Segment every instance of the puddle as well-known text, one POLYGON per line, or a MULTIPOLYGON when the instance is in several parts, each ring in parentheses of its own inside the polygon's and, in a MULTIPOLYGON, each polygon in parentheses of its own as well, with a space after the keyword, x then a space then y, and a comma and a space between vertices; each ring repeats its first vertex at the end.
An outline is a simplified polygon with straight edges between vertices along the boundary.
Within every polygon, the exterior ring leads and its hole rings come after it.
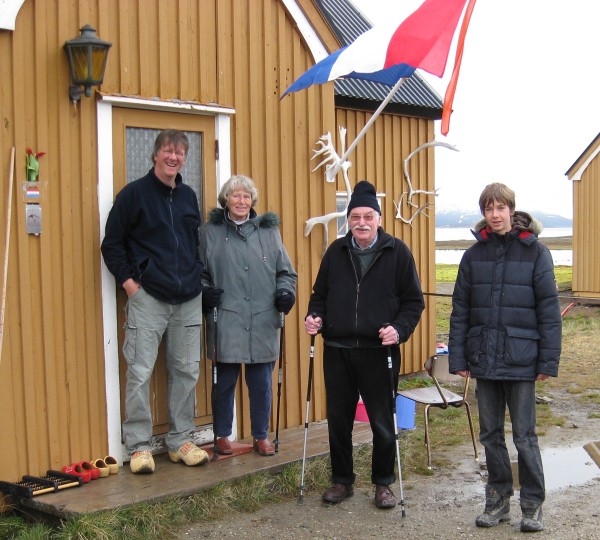
MULTIPOLYGON (((571 486, 581 485, 596 478, 600 478, 600 467, 596 463, 593 458, 584 447, 578 447, 566 449, 546 449, 541 452, 544 470, 546 489, 548 491, 555 490, 571 486)), ((519 487, 518 482, 518 467, 516 462, 512 463, 514 483, 515 489, 519 487)))

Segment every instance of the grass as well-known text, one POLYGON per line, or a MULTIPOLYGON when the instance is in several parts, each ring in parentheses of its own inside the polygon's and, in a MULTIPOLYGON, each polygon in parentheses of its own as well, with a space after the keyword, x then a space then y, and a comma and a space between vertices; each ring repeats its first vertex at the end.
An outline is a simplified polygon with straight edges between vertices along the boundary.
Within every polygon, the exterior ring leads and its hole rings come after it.
MULTIPOLYGON (((79 517, 54 528, 40 524, 33 525, 14 515, 0 516, 0 537, 23 540, 148 539, 170 538, 172 532, 189 523, 208 523, 238 512, 253 512, 266 505, 297 498, 301 473, 301 463, 293 463, 277 474, 258 473, 235 482, 225 483, 190 497, 170 499, 157 504, 139 504, 125 509, 79 517)), ((537 393, 565 392, 587 409, 589 418, 600 418, 600 370, 592 363, 597 362, 598 346, 597 340, 600 333, 600 307, 577 306, 568 312, 563 319, 563 349, 559 376, 538 384, 537 393)), ((451 445, 460 445, 469 440, 469 427, 464 409, 432 410, 430 416, 430 435, 434 470, 427 469, 424 441, 423 408, 417 407, 414 430, 401 431, 401 454, 403 478, 410 479, 437 474, 434 469, 452 466, 445 457, 444 449, 451 445)), ((306 494, 321 493, 329 484, 330 474, 329 461, 327 457, 307 461, 305 473, 306 494)), ((363 445, 355 448, 354 459, 358 488, 370 488, 371 445, 363 445)), ((538 433, 542 436, 550 426, 564 425, 565 419, 555 413, 551 404, 537 405, 538 417, 538 433)), ((438 336, 447 336, 451 304, 451 298, 437 298, 438 336)), ((430 385, 430 378, 420 375, 401 379, 400 387, 404 389, 430 385)), ((438 281, 454 281, 457 270, 457 265, 438 265, 438 281)), ((560 267, 556 268, 557 281, 570 289, 570 268, 560 267)), ((470 386, 469 403, 475 404, 474 384, 470 386)), ((471 406, 472 411, 477 426, 477 406, 471 406)), ((460 385, 455 389, 460 393, 460 385)))

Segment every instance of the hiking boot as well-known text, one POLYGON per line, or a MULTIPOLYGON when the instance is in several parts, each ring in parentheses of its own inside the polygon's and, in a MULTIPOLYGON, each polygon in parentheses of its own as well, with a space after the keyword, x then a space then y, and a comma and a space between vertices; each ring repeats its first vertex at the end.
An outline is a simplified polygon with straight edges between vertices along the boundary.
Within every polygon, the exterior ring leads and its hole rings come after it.
POLYGON ((397 504, 397 499, 392 491, 389 486, 385 485, 376 485, 375 490, 374 503, 377 508, 386 509, 395 507, 397 504))
POLYGON ((544 530, 542 512, 542 505, 532 501, 527 501, 521 500, 522 519, 521 521, 520 528, 521 532, 536 532, 544 530))
POLYGON ((169 451, 169 457, 171 461, 175 463, 182 462, 188 466, 196 466, 208 462, 209 458, 208 453, 204 450, 198 447, 193 442, 189 441, 181 446, 176 452, 169 451))
POLYGON ((353 485, 339 484, 334 484, 324 492, 321 499, 325 502, 336 504, 342 501, 346 498, 352 497, 354 493, 353 485))
POLYGON ((495 489, 488 487, 486 489, 486 504, 484 512, 477 517, 475 521, 477 527, 492 527, 497 526, 500 522, 509 521, 510 519, 510 495, 500 496, 495 489))
POLYGON ((135 452, 131 455, 130 466, 131 471, 133 474, 148 473, 153 473, 155 469, 155 465, 154 460, 152 454, 150 450, 144 450, 135 452))

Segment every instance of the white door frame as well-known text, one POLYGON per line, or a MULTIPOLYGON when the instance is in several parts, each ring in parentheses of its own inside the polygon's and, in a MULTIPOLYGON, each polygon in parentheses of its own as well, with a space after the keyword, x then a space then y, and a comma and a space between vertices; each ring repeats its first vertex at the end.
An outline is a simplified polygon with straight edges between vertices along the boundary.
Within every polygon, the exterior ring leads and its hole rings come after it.
MULTIPOLYGON (((232 108, 209 106, 187 102, 180 103, 100 94, 97 104, 98 180, 98 196, 100 231, 100 242, 104 239, 106 221, 114 200, 113 179, 113 160, 112 111, 113 107, 120 107, 190 114, 215 116, 215 138, 219 145, 219 153, 216 163, 216 194, 231 175, 231 116, 236 112, 232 108)), ((103 329, 107 414, 108 452, 123 464, 121 437, 120 394, 116 291, 116 284, 113 276, 102 260, 101 267, 101 292, 103 315, 103 329)))

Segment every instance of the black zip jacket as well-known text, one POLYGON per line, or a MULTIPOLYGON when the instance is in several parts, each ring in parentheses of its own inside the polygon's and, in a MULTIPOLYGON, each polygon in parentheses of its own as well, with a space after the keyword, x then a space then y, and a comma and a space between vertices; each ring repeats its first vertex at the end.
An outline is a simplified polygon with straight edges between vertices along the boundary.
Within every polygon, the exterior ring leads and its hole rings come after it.
POLYGON ((147 175, 125 186, 118 194, 108 217, 101 249, 106 264, 120 287, 128 278, 133 278, 153 297, 171 304, 180 304, 198 296, 202 289, 201 278, 203 267, 198 254, 198 233, 201 217, 196 195, 191 187, 183 184, 181 175, 177 175, 175 188, 171 188, 159 180, 152 169, 147 175))
POLYGON ((353 254, 351 232, 331 244, 324 256, 313 289, 307 312, 323 318, 323 338, 339 345, 351 347, 382 347, 378 333, 379 329, 387 323, 391 324, 399 334, 400 343, 406 342, 417 326, 424 307, 423 296, 413 257, 407 246, 400 240, 388 234, 380 226, 373 261, 362 275, 359 262, 353 254))

